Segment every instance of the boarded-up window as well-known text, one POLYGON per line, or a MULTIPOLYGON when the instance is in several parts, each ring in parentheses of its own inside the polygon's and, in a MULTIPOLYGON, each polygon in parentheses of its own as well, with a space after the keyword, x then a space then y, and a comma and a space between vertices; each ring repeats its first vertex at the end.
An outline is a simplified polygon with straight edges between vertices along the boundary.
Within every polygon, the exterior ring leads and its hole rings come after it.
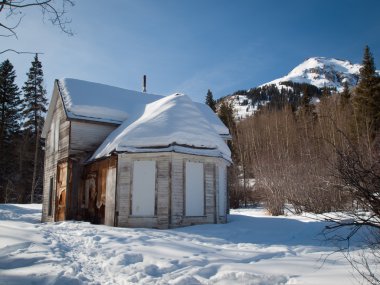
POLYGON ((52 216, 52 208, 53 204, 52 206, 53 200, 52 202, 53 194, 53 188, 54 178, 52 177, 50 177, 49 188, 49 193, 48 212, 48 216, 52 216))
POLYGON ((185 181, 185 215, 188 216, 204 216, 204 167, 202 163, 190 162, 186 162, 185 181))
POLYGON ((132 215, 141 216, 155 216, 155 194, 156 168, 155 161, 134 161, 133 168, 132 207, 132 215))
POLYGON ((221 216, 225 216, 226 214, 226 205, 227 201, 226 199, 227 195, 226 191, 227 189, 226 176, 226 167, 224 166, 219 166, 218 169, 218 184, 219 194, 219 215, 221 216))

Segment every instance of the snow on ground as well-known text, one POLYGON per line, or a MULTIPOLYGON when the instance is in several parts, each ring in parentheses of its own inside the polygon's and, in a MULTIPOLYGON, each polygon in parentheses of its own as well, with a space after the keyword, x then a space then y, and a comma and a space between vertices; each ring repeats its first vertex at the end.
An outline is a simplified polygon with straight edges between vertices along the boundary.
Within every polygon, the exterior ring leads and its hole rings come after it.
POLYGON ((180 285, 195 284, 259 284, 263 285, 286 284, 357 284, 350 266, 340 253, 330 254, 336 248, 324 242, 320 233, 326 223, 304 216, 275 217, 267 216, 263 209, 244 209, 232 211, 227 224, 203 225, 167 230, 116 228, 75 221, 40 224, 41 205, 7 205, 0 205, 0 284, 176 284, 180 285))

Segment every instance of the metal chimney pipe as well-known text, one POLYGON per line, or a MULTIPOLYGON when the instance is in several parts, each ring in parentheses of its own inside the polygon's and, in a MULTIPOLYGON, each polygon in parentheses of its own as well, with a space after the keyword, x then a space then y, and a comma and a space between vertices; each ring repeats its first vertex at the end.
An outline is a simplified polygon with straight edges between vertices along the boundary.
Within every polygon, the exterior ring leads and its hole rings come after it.
POLYGON ((146 90, 146 75, 144 75, 143 78, 143 90, 142 90, 145 94, 146 90))

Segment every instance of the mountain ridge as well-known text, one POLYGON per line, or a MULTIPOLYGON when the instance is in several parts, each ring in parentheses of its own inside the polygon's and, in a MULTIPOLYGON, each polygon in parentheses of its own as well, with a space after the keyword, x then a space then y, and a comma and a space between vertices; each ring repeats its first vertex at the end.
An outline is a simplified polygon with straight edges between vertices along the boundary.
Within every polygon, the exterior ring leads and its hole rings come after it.
MULTIPOLYGON (((322 89, 327 89, 331 92, 339 92, 343 91, 345 83, 351 88, 357 85, 359 79, 361 64, 355 64, 347 60, 318 56, 320 57, 312 57, 308 58, 294 68, 286 75, 250 89, 237 91, 220 99, 223 101, 227 100, 232 106, 235 111, 235 119, 243 119, 255 113, 261 106, 266 104, 273 99, 272 94, 276 93, 275 95, 284 97, 288 96, 287 99, 290 103, 290 99, 289 94, 294 97, 292 99, 295 107, 302 96, 301 88, 312 88, 316 99, 314 102, 318 102, 318 98, 322 93, 322 89)), ((380 70, 376 72, 380 75, 380 70)))
POLYGON ((347 82, 350 87, 355 86, 359 79, 361 64, 354 64, 347 60, 324 57, 310 57, 291 70, 287 75, 263 84, 258 87, 274 84, 277 85, 281 85, 281 82, 290 81, 297 83, 305 83, 313 85, 319 88, 327 87, 330 88, 335 88, 339 91, 342 91, 344 82, 347 82))

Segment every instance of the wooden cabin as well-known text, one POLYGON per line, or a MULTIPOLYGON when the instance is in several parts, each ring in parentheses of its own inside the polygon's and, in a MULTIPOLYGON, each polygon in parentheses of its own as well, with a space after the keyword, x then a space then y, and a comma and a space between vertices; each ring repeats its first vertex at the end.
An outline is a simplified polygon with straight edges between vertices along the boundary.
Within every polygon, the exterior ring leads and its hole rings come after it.
POLYGON ((73 219, 114 226, 167 228, 206 223, 225 223, 227 218, 227 179, 226 168, 231 162, 230 153, 225 141, 230 138, 228 130, 207 105, 193 102, 186 95, 174 94, 167 97, 140 92, 74 79, 55 80, 54 89, 42 135, 46 138, 43 206, 42 221, 46 222, 73 219))

